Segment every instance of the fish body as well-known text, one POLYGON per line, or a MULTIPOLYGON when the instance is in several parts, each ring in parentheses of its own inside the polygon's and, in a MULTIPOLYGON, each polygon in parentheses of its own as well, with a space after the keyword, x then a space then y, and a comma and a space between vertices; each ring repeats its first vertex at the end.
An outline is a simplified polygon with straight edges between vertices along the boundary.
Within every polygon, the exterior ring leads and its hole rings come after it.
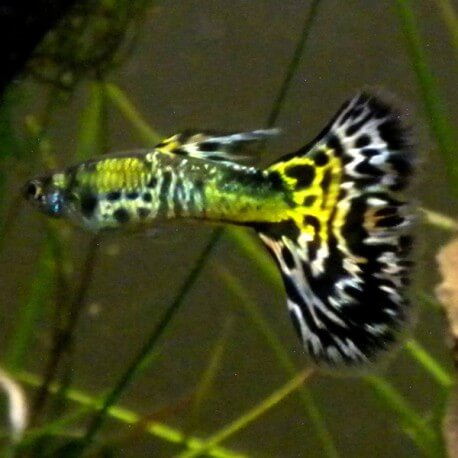
POLYGON ((269 172, 228 162, 207 161, 157 150, 120 154, 87 161, 55 174, 50 177, 56 187, 62 186, 62 213, 78 224, 91 231, 117 230, 138 231, 147 226, 167 220, 182 218, 246 224, 257 222, 275 222, 282 218, 282 213, 290 206, 281 185, 270 177, 269 172))
POLYGON ((306 351, 316 363, 335 367, 360 366, 371 362, 390 348, 407 320, 409 307, 406 293, 411 263, 409 259, 413 213, 401 195, 409 180, 413 165, 412 155, 400 113, 376 96, 361 93, 343 105, 331 121, 312 143, 262 169, 239 164, 239 154, 267 138, 273 132, 261 131, 227 134, 188 131, 168 138, 151 150, 99 157, 28 182, 24 189, 26 197, 48 215, 64 217, 93 232, 129 230, 141 231, 167 220, 188 219, 249 226, 255 229, 279 266, 284 282, 289 312, 306 351))

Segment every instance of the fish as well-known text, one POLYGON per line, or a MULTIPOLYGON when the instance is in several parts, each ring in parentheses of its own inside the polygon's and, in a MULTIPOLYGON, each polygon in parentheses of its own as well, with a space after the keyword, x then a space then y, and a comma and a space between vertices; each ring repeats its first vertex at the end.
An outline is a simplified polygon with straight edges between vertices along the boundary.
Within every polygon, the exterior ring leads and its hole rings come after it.
POLYGON ((120 232, 146 232, 156 225, 173 221, 196 221, 249 227, 255 231, 272 255, 281 273, 287 298, 287 306, 297 333, 310 360, 320 366, 333 368, 364 367, 390 352, 408 322, 411 308, 407 292, 412 269, 411 255, 415 214, 410 201, 405 197, 415 163, 410 131, 400 110, 377 94, 361 91, 344 103, 327 125, 311 143, 263 168, 244 163, 253 150, 263 145, 277 131, 266 129, 235 133, 189 130, 171 136, 151 149, 100 156, 30 180, 23 187, 24 197, 46 215, 67 220, 93 233, 120 232))

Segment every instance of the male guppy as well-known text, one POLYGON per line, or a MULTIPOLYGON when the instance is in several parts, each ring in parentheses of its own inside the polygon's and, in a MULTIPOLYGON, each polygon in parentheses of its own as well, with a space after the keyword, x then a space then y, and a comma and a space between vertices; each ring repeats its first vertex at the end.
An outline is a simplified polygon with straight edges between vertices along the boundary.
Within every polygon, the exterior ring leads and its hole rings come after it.
POLYGON ((91 231, 147 230, 159 222, 174 219, 190 219, 249 226, 255 229, 278 263, 284 281, 289 311, 306 351, 316 362, 334 366, 358 366, 372 361, 391 346, 407 318, 409 306, 405 296, 410 266, 409 255, 411 240, 409 232, 414 217, 399 195, 406 186, 412 170, 412 157, 400 114, 377 96, 361 93, 343 105, 330 123, 313 142, 264 169, 237 164, 238 154, 271 135, 271 130, 229 134, 187 131, 166 139, 151 150, 99 157, 28 182, 24 188, 25 196, 47 215, 66 218, 91 231))

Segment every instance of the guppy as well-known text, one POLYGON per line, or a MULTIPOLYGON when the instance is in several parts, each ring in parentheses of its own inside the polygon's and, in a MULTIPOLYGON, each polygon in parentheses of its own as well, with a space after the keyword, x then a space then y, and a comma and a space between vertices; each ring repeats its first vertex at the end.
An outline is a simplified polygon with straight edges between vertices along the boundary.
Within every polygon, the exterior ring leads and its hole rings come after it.
POLYGON ((24 187, 24 196, 48 216, 65 218, 92 232, 115 231, 146 231, 162 221, 188 219, 248 226, 254 229, 275 258, 283 278, 290 315, 307 353, 315 362, 334 367, 361 366, 374 360, 390 348, 408 318, 409 306, 406 294, 411 263, 409 257, 413 216, 411 208, 400 195, 408 183, 413 167, 411 147, 400 113, 378 96, 362 92, 345 103, 313 142, 263 169, 240 164, 240 155, 266 139, 273 132, 264 130, 224 134, 206 131, 186 131, 168 138, 150 150, 102 156, 29 181, 24 187))

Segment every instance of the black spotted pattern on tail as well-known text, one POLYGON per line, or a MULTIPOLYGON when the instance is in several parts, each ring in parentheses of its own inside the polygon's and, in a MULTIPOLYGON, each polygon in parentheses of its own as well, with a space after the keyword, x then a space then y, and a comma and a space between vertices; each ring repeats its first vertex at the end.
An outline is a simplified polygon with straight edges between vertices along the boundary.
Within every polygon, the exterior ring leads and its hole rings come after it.
POLYGON ((412 168, 412 160, 406 132, 399 113, 377 97, 362 93, 345 104, 314 142, 295 153, 283 158, 268 169, 276 180, 280 179, 286 184, 292 209, 283 222, 273 225, 262 225, 257 228, 261 238, 273 254, 280 267, 288 298, 288 306, 296 329, 304 344, 305 349, 316 362, 334 366, 356 366, 373 361, 382 352, 389 349, 407 320, 409 308, 405 293, 409 278, 410 262, 408 258, 411 244, 410 230, 413 218, 411 210, 398 193, 406 187, 412 168))

